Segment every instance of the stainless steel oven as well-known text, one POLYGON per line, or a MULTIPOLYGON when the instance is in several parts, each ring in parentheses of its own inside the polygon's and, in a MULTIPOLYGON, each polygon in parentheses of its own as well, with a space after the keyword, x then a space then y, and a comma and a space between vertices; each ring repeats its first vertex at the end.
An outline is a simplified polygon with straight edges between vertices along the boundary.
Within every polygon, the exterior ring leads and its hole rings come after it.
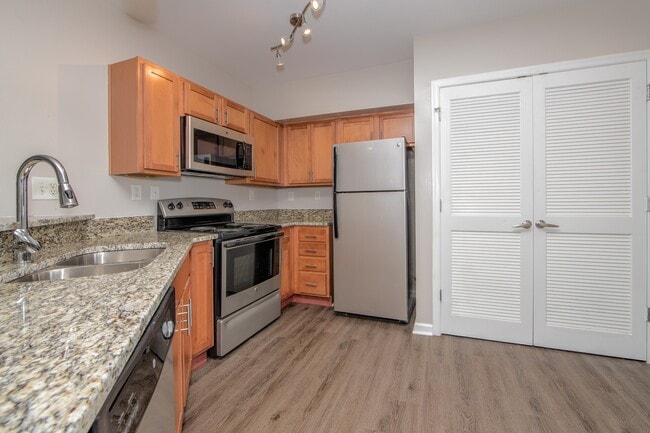
POLYGON ((213 198, 179 198, 158 201, 158 230, 181 230, 213 235, 214 239, 214 288, 215 346, 207 351, 210 357, 224 356, 280 316, 281 304, 279 291, 281 282, 281 254, 280 239, 283 235, 279 226, 267 224, 234 223, 234 205, 228 200, 213 198))
POLYGON ((225 317, 278 289, 280 285, 280 238, 282 234, 278 232, 229 241, 221 242, 220 267, 218 274, 215 267, 215 281, 219 279, 217 290, 219 301, 218 317, 225 317))

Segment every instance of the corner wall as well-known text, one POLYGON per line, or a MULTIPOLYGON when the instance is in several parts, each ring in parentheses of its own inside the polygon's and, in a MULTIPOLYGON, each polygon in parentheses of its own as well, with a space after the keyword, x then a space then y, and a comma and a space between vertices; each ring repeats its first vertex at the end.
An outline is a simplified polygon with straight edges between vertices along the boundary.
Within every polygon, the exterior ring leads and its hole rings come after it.
MULTIPOLYGON (((193 178, 140 178, 108 175, 108 64, 136 56, 143 57, 257 110, 255 93, 193 52, 132 19, 105 0, 3 1, 0 6, 0 75, 3 83, 0 88, 0 145, 3 149, 0 164, 0 217, 13 217, 15 213, 15 189, 16 173, 23 160, 34 154, 49 154, 60 160, 67 169, 71 183, 81 204, 72 210, 58 208, 58 201, 29 201, 31 215, 80 214, 93 213, 101 217, 141 215, 154 215, 155 201, 150 200, 149 186, 159 186, 161 198, 204 195, 231 198, 239 210, 275 208, 277 204, 277 192, 273 189, 228 186, 221 180, 193 178), (142 201, 131 201, 130 185, 142 185, 142 201), (249 192, 254 189, 254 199, 249 201, 249 192)), ((52 169, 43 163, 34 168, 32 176, 54 177, 52 169)))
POLYGON ((622 2, 596 0, 591 8, 571 8, 534 16, 509 19, 467 29, 417 36, 414 41, 414 75, 415 129, 417 145, 416 167, 417 237, 417 322, 426 330, 439 320, 438 311, 433 311, 434 299, 439 289, 439 254, 427 240, 439 239, 439 215, 432 199, 438 195, 438 155, 432 155, 432 122, 431 81, 439 79, 618 53, 650 49, 650 27, 648 23, 650 4, 647 0, 630 0, 622 2))

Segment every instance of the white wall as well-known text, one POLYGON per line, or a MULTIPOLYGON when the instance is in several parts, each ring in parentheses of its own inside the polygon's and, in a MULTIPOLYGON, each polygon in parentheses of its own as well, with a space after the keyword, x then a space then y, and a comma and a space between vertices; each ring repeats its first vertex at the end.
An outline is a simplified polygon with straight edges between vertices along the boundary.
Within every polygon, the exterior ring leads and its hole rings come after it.
MULTIPOLYGON (((255 109, 257 99, 254 92, 189 50, 139 24, 103 0, 59 0, 55 1, 21 0, 0 2, 0 75, 3 83, 0 87, 0 144, 3 153, 0 162, 0 217, 15 215, 15 176, 20 163, 31 154, 45 153, 60 159, 65 166, 80 203, 76 209, 59 209, 57 201, 30 201, 30 209, 34 215, 73 214, 94 213, 102 217, 154 214, 154 202, 149 200, 149 185, 159 185, 161 198, 194 195, 222 196, 233 200, 238 210, 276 208, 278 191, 272 189, 226 186, 222 180, 189 178, 177 179, 145 179, 108 176, 108 139, 107 64, 139 55, 255 109), (143 201, 130 201, 130 184, 143 185, 143 201), (249 200, 249 189, 254 189, 254 200, 249 200)), ((35 167, 32 176, 53 176, 52 170, 43 163, 35 167)))
POLYGON ((260 109, 273 119, 286 119, 314 115, 413 103, 413 62, 408 61, 384 65, 366 69, 318 77, 306 80, 294 81, 285 84, 262 89, 257 93, 260 109))
POLYGON ((647 22, 650 15, 650 2, 646 0, 629 0, 622 2, 607 2, 595 1, 591 7, 566 9, 546 14, 500 21, 467 29, 417 36, 414 41, 414 74, 415 124, 417 148, 416 156, 417 232, 417 322, 425 326, 433 324, 433 293, 437 291, 437 270, 439 259, 437 252, 432 250, 432 243, 427 241, 438 237, 439 213, 433 211, 432 194, 438 187, 432 161, 435 157, 431 153, 432 131, 431 81, 445 78, 547 63, 632 51, 650 49, 650 27, 647 22))

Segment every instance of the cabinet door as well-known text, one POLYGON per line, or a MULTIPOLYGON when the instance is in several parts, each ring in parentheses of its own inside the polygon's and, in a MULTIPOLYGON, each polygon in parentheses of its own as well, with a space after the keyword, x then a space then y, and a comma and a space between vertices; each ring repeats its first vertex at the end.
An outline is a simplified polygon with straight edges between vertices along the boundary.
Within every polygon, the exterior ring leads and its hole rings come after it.
POLYGON ((292 280, 293 266, 291 242, 292 242, 292 234, 293 230, 290 228, 286 228, 282 230, 284 234, 281 241, 281 249, 282 259, 280 295, 283 301, 293 295, 292 280))
POLYGON ((310 129, 309 125, 296 125, 287 127, 287 158, 286 162, 287 172, 287 180, 289 184, 305 184, 311 182, 311 167, 310 144, 310 129))
POLYGON ((409 145, 413 145, 415 143, 414 134, 414 120, 413 113, 395 113, 393 114, 379 115, 380 138, 384 139, 387 138, 391 138, 406 137, 406 140, 409 145))
POLYGON ((213 245, 211 241, 207 241, 194 245, 191 251, 191 276, 192 322, 191 334, 192 338, 192 357, 199 355, 214 345, 214 325, 213 284, 213 245))
POLYGON ((332 183, 332 147, 335 141, 335 127, 334 122, 327 122, 323 123, 316 123, 312 125, 311 138, 312 172, 312 182, 317 183, 332 183))
POLYGON ((172 344, 173 356, 174 380, 174 391, 176 431, 178 433, 182 430, 183 417, 189 382, 189 375, 191 371, 191 342, 189 332, 189 300, 190 292, 189 288, 190 278, 190 259, 188 258, 181 266, 172 284, 175 288, 176 318, 176 323, 175 332, 172 344))
POLYGON ((213 123, 218 123, 218 113, 220 101, 220 97, 215 93, 190 81, 183 80, 183 105, 184 113, 189 115, 194 116, 213 123))
POLYGON ((255 113, 252 115, 252 134, 254 138, 254 153, 255 179, 259 181, 275 183, 279 183, 280 179, 279 162, 279 128, 278 124, 255 113))
POLYGON ((143 87, 143 98, 144 170, 155 170, 173 173, 179 173, 180 134, 180 123, 178 111, 179 77, 163 69, 148 63, 143 63, 142 67, 143 87))
POLYGON ((249 112, 247 108, 225 98, 223 104, 226 118, 222 119, 223 125, 231 129, 239 131, 243 133, 248 133, 249 127, 249 112))
POLYGON ((337 128, 337 143, 342 143, 371 140, 377 138, 375 122, 376 118, 373 116, 365 116, 363 117, 348 118, 340 119, 337 128))

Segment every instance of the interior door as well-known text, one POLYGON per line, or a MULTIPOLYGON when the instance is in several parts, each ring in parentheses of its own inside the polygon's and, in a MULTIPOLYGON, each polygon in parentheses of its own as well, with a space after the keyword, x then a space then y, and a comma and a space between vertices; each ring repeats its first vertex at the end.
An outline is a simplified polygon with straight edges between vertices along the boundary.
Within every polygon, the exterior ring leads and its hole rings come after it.
POLYGON ((645 317, 646 295, 646 141, 645 62, 625 64, 538 76, 534 78, 535 218, 557 226, 534 228, 535 279, 534 292, 535 315, 534 324, 534 345, 639 359, 646 358, 646 330, 645 317))
POLYGON ((441 250, 442 288, 442 333, 528 344, 532 344, 533 235, 532 230, 533 206, 532 189, 532 79, 522 79, 459 86, 441 89, 441 148, 442 246, 441 250))

